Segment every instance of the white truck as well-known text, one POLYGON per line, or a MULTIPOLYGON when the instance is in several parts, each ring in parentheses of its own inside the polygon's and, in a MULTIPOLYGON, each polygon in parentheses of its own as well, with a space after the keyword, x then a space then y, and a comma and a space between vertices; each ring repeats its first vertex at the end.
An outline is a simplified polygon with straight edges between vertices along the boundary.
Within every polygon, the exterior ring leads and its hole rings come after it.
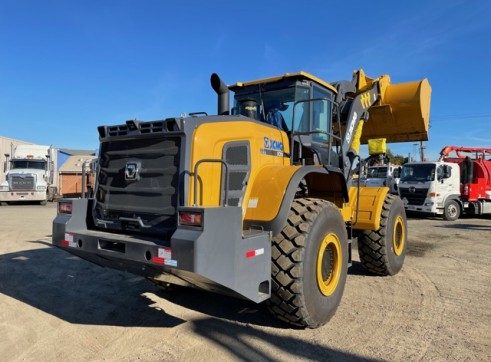
POLYGON ((33 145, 19 145, 11 147, 11 154, 5 154, 4 170, 6 175, 6 180, 0 184, 0 203, 4 206, 11 202, 39 202, 43 205, 46 205, 47 201, 52 201, 57 193, 57 181, 55 169, 56 165, 56 152, 51 146, 33 145))
POLYGON ((366 173, 367 174, 366 178, 362 179, 361 182, 363 186, 372 187, 389 187, 391 193, 396 194, 398 193, 399 176, 401 168, 400 166, 389 163, 388 164, 369 166, 366 173))
POLYGON ((462 213, 477 215, 491 214, 491 149, 487 148, 461 147, 455 146, 445 146, 442 150, 440 160, 433 162, 414 162, 405 164, 402 169, 399 185, 400 196, 407 210, 422 213, 437 215, 442 215, 445 220, 452 221, 458 219, 462 213))
POLYGON ((460 171, 458 165, 441 161, 434 162, 413 162, 405 164, 402 168, 399 186, 400 196, 405 206, 406 210, 421 213, 435 215, 442 215, 447 220, 456 220, 461 212, 457 212, 455 204, 460 197, 460 171))

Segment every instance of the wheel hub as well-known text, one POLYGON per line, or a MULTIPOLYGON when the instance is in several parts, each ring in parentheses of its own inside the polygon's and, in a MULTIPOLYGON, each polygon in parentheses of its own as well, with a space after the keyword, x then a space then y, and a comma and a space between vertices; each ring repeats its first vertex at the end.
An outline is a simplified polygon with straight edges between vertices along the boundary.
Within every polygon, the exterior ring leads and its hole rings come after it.
POLYGON ((340 241, 335 234, 330 233, 325 237, 320 246, 317 258, 317 282, 319 289, 323 295, 330 296, 336 289, 340 278, 342 261, 341 246, 340 241))

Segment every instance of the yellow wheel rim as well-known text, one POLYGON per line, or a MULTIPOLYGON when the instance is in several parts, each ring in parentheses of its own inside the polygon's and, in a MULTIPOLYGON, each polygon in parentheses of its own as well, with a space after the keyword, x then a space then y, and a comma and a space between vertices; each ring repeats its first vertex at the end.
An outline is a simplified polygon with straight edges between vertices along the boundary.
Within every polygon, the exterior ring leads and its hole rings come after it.
POLYGON ((341 245, 340 241, 336 235, 330 232, 323 240, 318 251, 317 262, 317 280, 318 286, 322 294, 326 296, 329 296, 333 294, 337 288, 341 274, 342 258, 341 245))
POLYGON ((393 234, 392 240, 394 253, 399 257, 402 253, 404 249, 405 243, 405 236, 404 221, 402 217, 403 216, 398 216, 395 221, 394 225, 393 234))

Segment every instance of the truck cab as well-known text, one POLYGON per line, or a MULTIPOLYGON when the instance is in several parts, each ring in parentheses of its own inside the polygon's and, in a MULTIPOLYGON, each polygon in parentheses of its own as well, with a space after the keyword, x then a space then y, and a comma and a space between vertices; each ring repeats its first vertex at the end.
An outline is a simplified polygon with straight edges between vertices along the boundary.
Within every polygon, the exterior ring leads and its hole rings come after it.
MULTIPOLYGON (((407 211, 412 211, 436 215, 445 215, 446 210, 446 206, 456 203, 460 203, 460 170, 457 164, 438 161, 436 162, 414 162, 403 165, 399 185, 399 192, 407 211)), ((453 218, 449 214, 448 217, 453 218)))
POLYGON ((19 145, 15 147, 12 147, 11 154, 6 154, 7 158, 4 164, 4 171, 6 171, 6 180, 0 184, 0 201, 2 205, 6 205, 10 202, 39 202, 44 205, 53 199, 56 193, 56 188, 53 183, 55 179, 54 174, 53 150, 50 146, 30 145, 19 145))
POLYGON ((391 193, 396 194, 398 193, 398 188, 401 166, 390 164, 369 166, 367 170, 367 174, 365 179, 361 180, 361 184, 367 187, 389 187, 391 193))

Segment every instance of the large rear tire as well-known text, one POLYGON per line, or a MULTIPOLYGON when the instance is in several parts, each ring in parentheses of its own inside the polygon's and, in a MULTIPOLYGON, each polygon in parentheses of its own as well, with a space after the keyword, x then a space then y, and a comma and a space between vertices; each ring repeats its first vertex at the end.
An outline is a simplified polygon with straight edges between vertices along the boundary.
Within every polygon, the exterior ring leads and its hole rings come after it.
POLYGON ((334 314, 340 302, 343 293, 346 280, 348 254, 346 225, 337 206, 328 201, 316 199, 295 199, 292 204, 287 222, 281 233, 273 238, 272 253, 272 278, 271 297, 268 303, 269 310, 278 318, 291 324, 303 327, 316 328, 327 323, 334 314))
POLYGON ((361 264, 368 270, 373 273, 380 275, 396 275, 401 269, 404 262, 407 246, 407 223, 405 211, 403 203, 401 199, 395 195, 387 194, 383 206, 380 225, 380 229, 376 231, 370 230, 365 230, 358 236, 358 247, 361 264))

